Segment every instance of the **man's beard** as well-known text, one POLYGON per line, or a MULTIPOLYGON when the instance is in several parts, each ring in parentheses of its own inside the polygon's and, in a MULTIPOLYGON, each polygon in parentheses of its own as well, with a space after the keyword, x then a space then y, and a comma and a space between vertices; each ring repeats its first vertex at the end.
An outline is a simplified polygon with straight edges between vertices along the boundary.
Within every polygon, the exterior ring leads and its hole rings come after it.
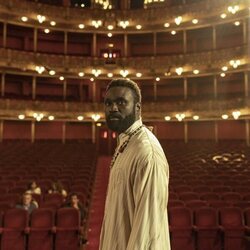
POLYGON ((136 121, 136 117, 135 108, 132 113, 128 115, 124 118, 123 119, 120 115, 112 114, 106 117, 106 121, 108 128, 115 132, 120 133, 124 132, 136 121), (109 119, 113 117, 119 118, 116 120, 111 120, 112 119, 109 119))

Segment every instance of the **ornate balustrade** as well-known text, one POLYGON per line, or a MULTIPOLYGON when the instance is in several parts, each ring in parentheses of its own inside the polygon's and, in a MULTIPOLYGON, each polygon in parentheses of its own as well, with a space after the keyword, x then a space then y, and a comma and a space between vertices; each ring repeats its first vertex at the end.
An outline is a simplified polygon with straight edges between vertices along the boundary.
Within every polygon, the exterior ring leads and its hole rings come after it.
MULTIPOLYGON (((221 119, 221 114, 231 114, 232 111, 236 110, 240 110, 242 119, 250 119, 250 99, 238 98, 237 99, 225 100, 213 100, 191 101, 164 102, 159 103, 155 102, 149 103, 143 103, 142 110, 144 119, 149 121, 156 120, 163 120, 165 115, 169 115, 173 117, 178 113, 185 113, 186 117, 185 119, 190 120, 193 115, 199 115, 202 120, 207 120, 214 119, 212 120, 221 119)), ((27 119, 33 119, 33 112, 41 112, 46 115, 54 115, 56 120, 76 120, 77 115, 82 115, 85 117, 85 121, 90 121, 92 113, 100 113, 102 121, 104 117, 103 109, 104 109, 103 104, 97 103, 61 102, 39 101, 16 100, 4 99, 0 99, 0 118, 5 119, 16 119, 20 113, 25 114, 27 119)))

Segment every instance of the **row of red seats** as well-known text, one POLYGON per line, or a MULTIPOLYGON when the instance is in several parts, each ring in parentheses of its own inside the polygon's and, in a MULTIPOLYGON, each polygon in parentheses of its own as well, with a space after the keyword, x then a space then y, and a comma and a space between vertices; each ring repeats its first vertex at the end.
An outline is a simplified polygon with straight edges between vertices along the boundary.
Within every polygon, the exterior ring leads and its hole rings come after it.
POLYGON ((230 207, 220 208, 219 211, 210 207, 204 207, 196 209, 192 212, 189 208, 183 207, 176 207, 174 208, 169 208, 169 219, 171 242, 171 249, 174 250, 244 250, 250 250, 250 243, 249 239, 250 233, 250 209, 244 210, 244 213, 240 208, 230 207))
POLYGON ((62 208, 57 210, 56 214, 50 209, 35 209, 29 217, 27 211, 20 209, 12 209, 7 211, 3 214, 0 214, 0 226, 1 246, 1 250, 49 250, 53 249, 58 250, 79 250, 80 238, 82 234, 82 229, 80 225, 80 216, 79 211, 73 208, 62 208))

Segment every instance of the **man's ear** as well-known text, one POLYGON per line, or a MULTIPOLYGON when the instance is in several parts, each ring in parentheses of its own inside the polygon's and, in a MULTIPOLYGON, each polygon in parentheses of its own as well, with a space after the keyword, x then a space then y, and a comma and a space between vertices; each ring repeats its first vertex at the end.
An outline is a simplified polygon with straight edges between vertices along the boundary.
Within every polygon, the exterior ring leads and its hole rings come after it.
POLYGON ((136 111, 139 112, 141 111, 141 104, 142 103, 138 102, 136 104, 136 111))

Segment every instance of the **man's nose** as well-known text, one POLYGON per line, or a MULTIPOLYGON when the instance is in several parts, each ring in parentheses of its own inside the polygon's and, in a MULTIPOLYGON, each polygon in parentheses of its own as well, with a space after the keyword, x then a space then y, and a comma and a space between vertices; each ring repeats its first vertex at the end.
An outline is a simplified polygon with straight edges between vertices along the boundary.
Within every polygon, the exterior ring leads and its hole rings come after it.
POLYGON ((115 112, 118 111, 118 106, 114 101, 111 105, 110 110, 111 112, 115 112))

